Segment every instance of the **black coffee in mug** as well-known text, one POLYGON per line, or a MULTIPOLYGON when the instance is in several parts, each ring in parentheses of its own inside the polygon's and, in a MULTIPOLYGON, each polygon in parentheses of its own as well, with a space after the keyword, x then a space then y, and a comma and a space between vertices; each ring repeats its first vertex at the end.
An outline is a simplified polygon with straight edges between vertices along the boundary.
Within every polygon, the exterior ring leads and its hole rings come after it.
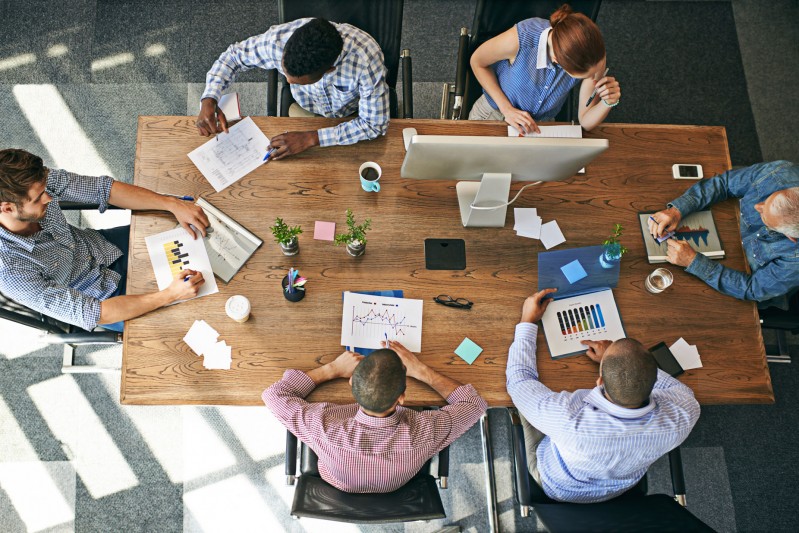
POLYGON ((369 181, 374 181, 378 179, 379 175, 376 169, 375 169, 371 167, 366 167, 368 168, 364 169, 361 175, 363 178, 369 181))

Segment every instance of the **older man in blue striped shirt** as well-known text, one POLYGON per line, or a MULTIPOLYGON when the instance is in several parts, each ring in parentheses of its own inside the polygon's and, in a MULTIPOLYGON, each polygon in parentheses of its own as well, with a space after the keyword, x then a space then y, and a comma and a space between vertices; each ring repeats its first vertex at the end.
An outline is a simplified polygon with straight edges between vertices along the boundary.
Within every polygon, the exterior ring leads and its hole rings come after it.
POLYGON ((286 77, 298 106, 293 105, 289 112, 290 116, 303 116, 346 117, 358 113, 356 118, 338 125, 313 131, 289 132, 271 138, 271 147, 275 150, 269 158, 275 160, 301 152, 314 146, 348 145, 385 134, 389 120, 389 92, 386 80, 387 72, 382 51, 377 43, 368 33, 348 24, 338 24, 315 18, 305 18, 272 27, 265 33, 231 45, 213 65, 207 75, 197 127, 201 135, 208 135, 227 130, 227 119, 217 106, 223 90, 228 87, 239 73, 253 68, 276 69, 286 77))
POLYGON ((546 298, 555 289, 545 289, 528 298, 524 303, 521 321, 516 327, 515 339, 510 349, 506 373, 508 393, 527 422, 524 426, 529 472, 550 498, 560 501, 586 503, 605 501, 621 494, 635 485, 653 462, 685 440, 699 417, 700 409, 691 389, 657 368, 653 356, 635 340, 584 342, 588 347, 586 354, 600 365, 596 388, 572 392, 554 392, 539 382, 536 363, 536 322, 540 320, 550 300, 546 298))

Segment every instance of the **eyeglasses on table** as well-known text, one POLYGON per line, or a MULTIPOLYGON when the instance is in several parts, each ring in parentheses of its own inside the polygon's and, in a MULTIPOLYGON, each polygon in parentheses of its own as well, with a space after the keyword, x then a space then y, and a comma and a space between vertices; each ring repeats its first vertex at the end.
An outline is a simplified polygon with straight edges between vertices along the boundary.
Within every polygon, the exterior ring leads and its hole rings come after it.
POLYGON ((465 298, 453 298, 448 295, 442 294, 435 297, 434 300, 437 303, 450 307, 466 309, 471 309, 474 303, 465 298))

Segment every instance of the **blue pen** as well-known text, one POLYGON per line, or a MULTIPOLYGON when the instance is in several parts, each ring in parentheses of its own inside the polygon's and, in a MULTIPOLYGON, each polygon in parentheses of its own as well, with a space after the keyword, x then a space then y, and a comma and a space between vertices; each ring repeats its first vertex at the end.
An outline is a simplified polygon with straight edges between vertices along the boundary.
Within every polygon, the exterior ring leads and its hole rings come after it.
POLYGON ((270 148, 266 153, 263 159, 263 162, 267 162, 274 150, 274 148, 270 148))
POLYGON ((386 343, 386 347, 388 347, 389 342, 387 334, 387 332, 384 332, 384 335, 386 343))
POLYGON ((159 193, 159 194, 176 198, 186 201, 195 201, 194 197, 186 195, 179 195, 168 193, 159 193))

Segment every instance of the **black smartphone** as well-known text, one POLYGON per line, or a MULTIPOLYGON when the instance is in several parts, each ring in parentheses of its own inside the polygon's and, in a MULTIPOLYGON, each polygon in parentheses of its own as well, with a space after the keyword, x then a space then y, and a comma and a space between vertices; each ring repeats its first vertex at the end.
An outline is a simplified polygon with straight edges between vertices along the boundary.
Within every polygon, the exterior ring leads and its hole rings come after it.
POLYGON ((661 342, 650 348, 650 351, 653 355, 657 363, 658 367, 669 374, 674 377, 678 376, 684 372, 682 368, 667 346, 664 342, 661 342))

